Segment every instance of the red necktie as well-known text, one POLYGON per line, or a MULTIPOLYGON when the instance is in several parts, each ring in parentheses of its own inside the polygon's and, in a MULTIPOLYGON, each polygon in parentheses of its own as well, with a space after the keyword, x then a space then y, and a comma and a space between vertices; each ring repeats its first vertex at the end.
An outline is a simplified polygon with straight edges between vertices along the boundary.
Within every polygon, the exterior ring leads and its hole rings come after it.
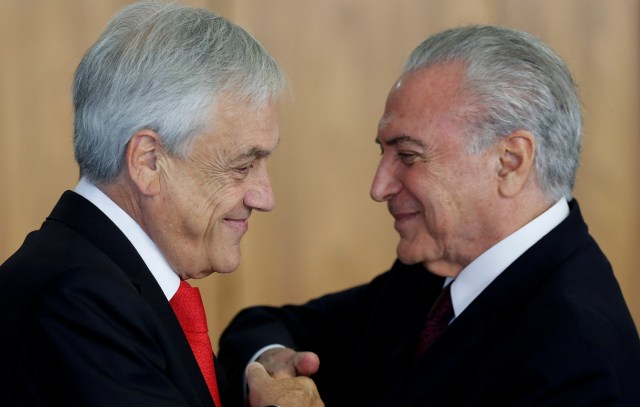
POLYGON ((192 287, 185 281, 181 281, 179 288, 173 298, 169 301, 184 332, 211 394, 216 406, 221 407, 214 365, 213 353, 209 337, 205 312, 200 293, 198 288, 192 287))
POLYGON ((451 284, 448 284, 442 291, 438 298, 436 300, 428 316, 424 327, 421 333, 418 347, 416 352, 416 356, 422 355, 437 339, 446 329, 454 314, 450 291, 451 284))

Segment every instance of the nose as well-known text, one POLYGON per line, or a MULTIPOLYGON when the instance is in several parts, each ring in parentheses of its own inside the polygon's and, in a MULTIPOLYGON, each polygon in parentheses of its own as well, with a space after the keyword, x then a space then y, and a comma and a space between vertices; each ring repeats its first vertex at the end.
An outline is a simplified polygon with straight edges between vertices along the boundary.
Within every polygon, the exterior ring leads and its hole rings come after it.
POLYGON ((399 193, 402 188, 402 184, 397 178, 388 164, 386 164, 383 157, 379 164, 374 177, 370 191, 370 195, 372 199, 378 202, 385 202, 398 193, 399 193))
POLYGON ((268 174, 264 171, 261 175, 257 177, 253 184, 245 194, 244 202, 247 207, 263 212, 268 212, 274 209, 275 203, 275 199, 268 174))

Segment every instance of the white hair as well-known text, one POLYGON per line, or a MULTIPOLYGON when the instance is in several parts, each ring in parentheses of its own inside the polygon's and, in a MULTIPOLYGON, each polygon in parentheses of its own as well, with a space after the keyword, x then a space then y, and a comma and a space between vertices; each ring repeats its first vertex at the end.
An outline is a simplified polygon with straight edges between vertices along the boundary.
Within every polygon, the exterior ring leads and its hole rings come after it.
POLYGON ((464 62, 467 68, 463 92, 470 102, 471 112, 465 119, 469 142, 469 153, 479 152, 516 130, 527 130, 535 136, 536 145, 535 167, 539 185, 549 200, 554 201, 564 196, 570 200, 580 157, 582 126, 581 107, 575 84, 568 69, 559 56, 541 41, 529 34, 504 27, 488 26, 469 26, 444 31, 429 38, 416 48, 406 62, 403 74, 407 74, 433 65, 452 62, 464 62))
POLYGON ((165 148, 171 153, 181 157, 188 152, 189 141, 204 130, 206 116, 218 95, 230 94, 238 100, 247 100, 257 105, 265 104, 279 97, 284 89, 286 80, 279 66, 258 41, 240 27, 211 11, 157 1, 144 1, 127 6, 114 17, 96 43, 87 51, 76 71, 73 85, 74 117, 74 150, 81 174, 96 184, 106 184, 114 180, 122 170, 127 143, 136 131, 147 128, 159 133, 165 148))

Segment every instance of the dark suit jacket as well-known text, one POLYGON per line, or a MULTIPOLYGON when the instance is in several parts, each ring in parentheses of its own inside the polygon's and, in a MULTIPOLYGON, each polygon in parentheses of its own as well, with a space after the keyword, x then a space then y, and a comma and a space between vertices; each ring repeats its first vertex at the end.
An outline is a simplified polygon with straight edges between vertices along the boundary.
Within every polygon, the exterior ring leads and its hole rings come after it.
POLYGON ((28 235, 22 247, 0 267, 0 406, 40 405, 67 406, 214 406, 213 402, 184 334, 162 290, 132 245, 116 226, 92 204, 77 194, 67 191, 39 230, 28 235))
POLYGON ((640 405, 640 339, 609 263, 589 234, 576 202, 572 202, 569 217, 520 257, 480 294, 421 358, 414 357, 419 334, 429 309, 443 285, 443 279, 428 272, 419 265, 409 266, 396 262, 391 269, 367 284, 316 299, 302 306, 262 307, 243 310, 223 333, 219 355, 221 363, 235 379, 231 385, 231 403, 238 405, 240 374, 248 358, 260 347, 269 343, 280 343, 299 350, 312 350, 320 355, 320 369, 315 379, 326 406, 535 406, 548 405, 569 406, 640 405))

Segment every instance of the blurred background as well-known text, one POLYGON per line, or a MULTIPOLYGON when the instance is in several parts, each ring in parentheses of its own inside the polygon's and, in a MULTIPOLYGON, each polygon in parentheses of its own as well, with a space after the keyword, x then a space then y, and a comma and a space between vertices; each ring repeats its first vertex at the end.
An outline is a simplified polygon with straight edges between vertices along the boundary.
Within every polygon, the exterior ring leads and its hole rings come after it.
MULTIPOLYGON (((214 275, 196 283, 202 290, 215 349, 219 334, 236 312, 247 305, 297 303, 315 296, 365 282, 387 269, 394 259, 397 237, 385 205, 372 202, 368 193, 380 150, 373 142, 386 95, 411 50, 430 34, 449 27, 474 23, 500 24, 531 32, 552 46, 567 62, 579 86, 584 106, 585 130, 582 161, 575 192, 591 231, 610 259, 636 322, 640 326, 640 271, 636 265, 640 239, 639 197, 640 111, 639 64, 640 0, 191 0, 184 3, 215 10, 254 34, 282 65, 290 80, 291 92, 280 104, 281 142, 269 165, 277 203, 271 214, 255 213, 243 242, 242 267, 230 275, 214 275)), ((74 69, 112 15, 130 0, 0 0, 0 264, 16 250, 28 232, 38 228, 64 190, 74 188, 78 175, 72 152, 72 114, 70 90, 74 69)))

